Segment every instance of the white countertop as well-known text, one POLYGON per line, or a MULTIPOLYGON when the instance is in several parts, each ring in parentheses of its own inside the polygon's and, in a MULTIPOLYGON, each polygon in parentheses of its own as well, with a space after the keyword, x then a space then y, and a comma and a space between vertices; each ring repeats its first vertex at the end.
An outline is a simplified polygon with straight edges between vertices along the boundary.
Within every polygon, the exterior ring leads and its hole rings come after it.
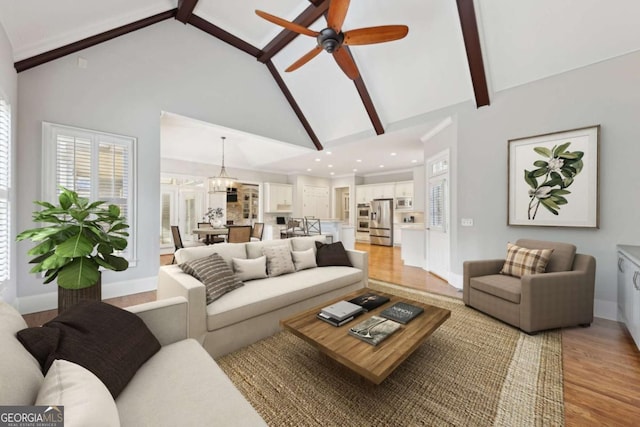
POLYGON ((634 261, 638 263, 640 263, 640 246, 628 245, 618 245, 618 250, 619 250, 630 258, 634 261))
POLYGON ((402 222, 404 223, 397 223, 402 230, 424 230, 426 224, 422 223, 406 223, 402 222))

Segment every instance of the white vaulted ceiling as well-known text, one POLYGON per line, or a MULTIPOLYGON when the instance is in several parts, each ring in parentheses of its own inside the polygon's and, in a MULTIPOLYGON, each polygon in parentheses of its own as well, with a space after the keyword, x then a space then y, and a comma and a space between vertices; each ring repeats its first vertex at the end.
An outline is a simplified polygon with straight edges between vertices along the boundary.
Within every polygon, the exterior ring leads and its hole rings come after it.
MULTIPOLYGON (((407 151, 406 162, 410 162, 423 146, 419 139, 433 124, 419 120, 432 112, 463 102, 473 102, 475 97, 455 0, 352 0, 342 30, 389 24, 409 25, 409 34, 403 40, 368 46, 352 46, 351 51, 386 133, 378 137, 353 83, 341 71, 331 56, 323 52, 294 73, 285 73, 284 69, 314 46, 315 39, 300 35, 271 60, 326 151, 344 149, 351 155, 360 152, 372 156, 388 156, 390 152, 407 151)), ((499 91, 585 66, 640 49, 640 26, 636 24, 640 11, 640 0, 474 0, 490 100, 499 91)), ((18 1, 0 0, 0 21, 13 47, 14 61, 19 61, 117 27, 178 7, 178 0, 22 0, 18 1)), ((193 13, 261 50, 281 32, 281 28, 256 16, 256 8, 291 21, 312 4, 307 0, 236 0, 232 1, 198 0, 193 13)), ((303 172, 317 164, 315 158, 328 155, 316 152, 311 140, 306 148, 290 147, 256 136, 254 141, 261 146, 272 143, 283 161, 266 156, 245 155, 246 161, 232 159, 228 165, 256 169, 282 170, 294 164, 303 172)), ((164 125, 176 127, 163 134, 184 136, 188 131, 192 141, 205 135, 209 142, 229 130, 174 116, 164 125)), ((353 163, 340 165, 347 155, 335 156, 333 172, 337 175, 353 172, 353 163)), ((368 167, 359 168, 358 173, 378 172, 380 160, 374 159, 368 167)), ((163 157, 178 155, 180 151, 167 146, 163 135, 163 157)), ((310 26, 318 31, 327 25, 323 17, 310 26)), ((252 137, 238 133, 238 138, 251 145, 252 137)), ((393 168, 407 168, 412 165, 402 163, 393 168)), ((250 148, 243 148, 248 153, 255 152, 250 148)))

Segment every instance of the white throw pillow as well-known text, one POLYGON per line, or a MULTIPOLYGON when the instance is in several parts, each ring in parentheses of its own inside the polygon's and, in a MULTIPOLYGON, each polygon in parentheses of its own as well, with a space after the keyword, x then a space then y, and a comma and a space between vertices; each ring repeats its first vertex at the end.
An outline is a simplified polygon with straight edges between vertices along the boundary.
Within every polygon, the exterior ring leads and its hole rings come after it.
POLYGON ((254 259, 243 259, 233 258, 233 267, 236 277, 243 282, 250 280, 263 278, 267 278, 266 267, 266 256, 262 256, 254 259))
POLYGON ((272 277, 295 272, 295 268, 292 259, 289 244, 284 244, 282 245, 264 247, 263 252, 267 260, 267 267, 268 275, 272 277))
POLYGON ((106 427, 120 426, 119 415, 114 399, 104 384, 93 373, 81 366, 65 360, 55 360, 48 371, 37 397, 35 405, 52 406, 64 406, 64 427, 81 427, 85 426, 106 427))
POLYGON ((317 267, 315 251, 313 247, 303 251, 293 251, 291 252, 296 271, 317 267))

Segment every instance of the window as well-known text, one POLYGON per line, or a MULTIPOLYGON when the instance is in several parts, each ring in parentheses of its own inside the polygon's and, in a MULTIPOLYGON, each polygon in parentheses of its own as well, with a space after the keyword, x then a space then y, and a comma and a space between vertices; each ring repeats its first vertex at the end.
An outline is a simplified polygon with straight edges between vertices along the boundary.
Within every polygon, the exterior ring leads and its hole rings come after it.
POLYGON ((11 150, 11 121, 10 106, 4 99, 0 98, 0 289, 2 289, 10 278, 10 238, 11 234, 10 225, 10 205, 11 173, 10 168, 11 150))
POLYGON ((44 165, 43 198, 52 202, 57 200, 60 186, 76 191, 82 197, 86 197, 93 201, 100 200, 119 206, 129 225, 128 245, 123 254, 131 264, 135 257, 135 226, 134 170, 135 138, 47 123, 43 123, 43 159, 44 165))
POLYGON ((429 183, 429 227, 434 230, 445 231, 445 199, 446 179, 441 179, 429 183))

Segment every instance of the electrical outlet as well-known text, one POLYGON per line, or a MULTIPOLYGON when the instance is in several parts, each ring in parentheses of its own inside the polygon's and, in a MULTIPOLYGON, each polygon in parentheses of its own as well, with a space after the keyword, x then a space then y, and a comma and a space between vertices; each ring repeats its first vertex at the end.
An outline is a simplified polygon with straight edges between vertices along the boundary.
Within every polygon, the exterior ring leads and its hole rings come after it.
POLYGON ((461 221, 461 225, 467 227, 469 227, 473 226, 473 219, 469 218, 462 218, 461 221))

